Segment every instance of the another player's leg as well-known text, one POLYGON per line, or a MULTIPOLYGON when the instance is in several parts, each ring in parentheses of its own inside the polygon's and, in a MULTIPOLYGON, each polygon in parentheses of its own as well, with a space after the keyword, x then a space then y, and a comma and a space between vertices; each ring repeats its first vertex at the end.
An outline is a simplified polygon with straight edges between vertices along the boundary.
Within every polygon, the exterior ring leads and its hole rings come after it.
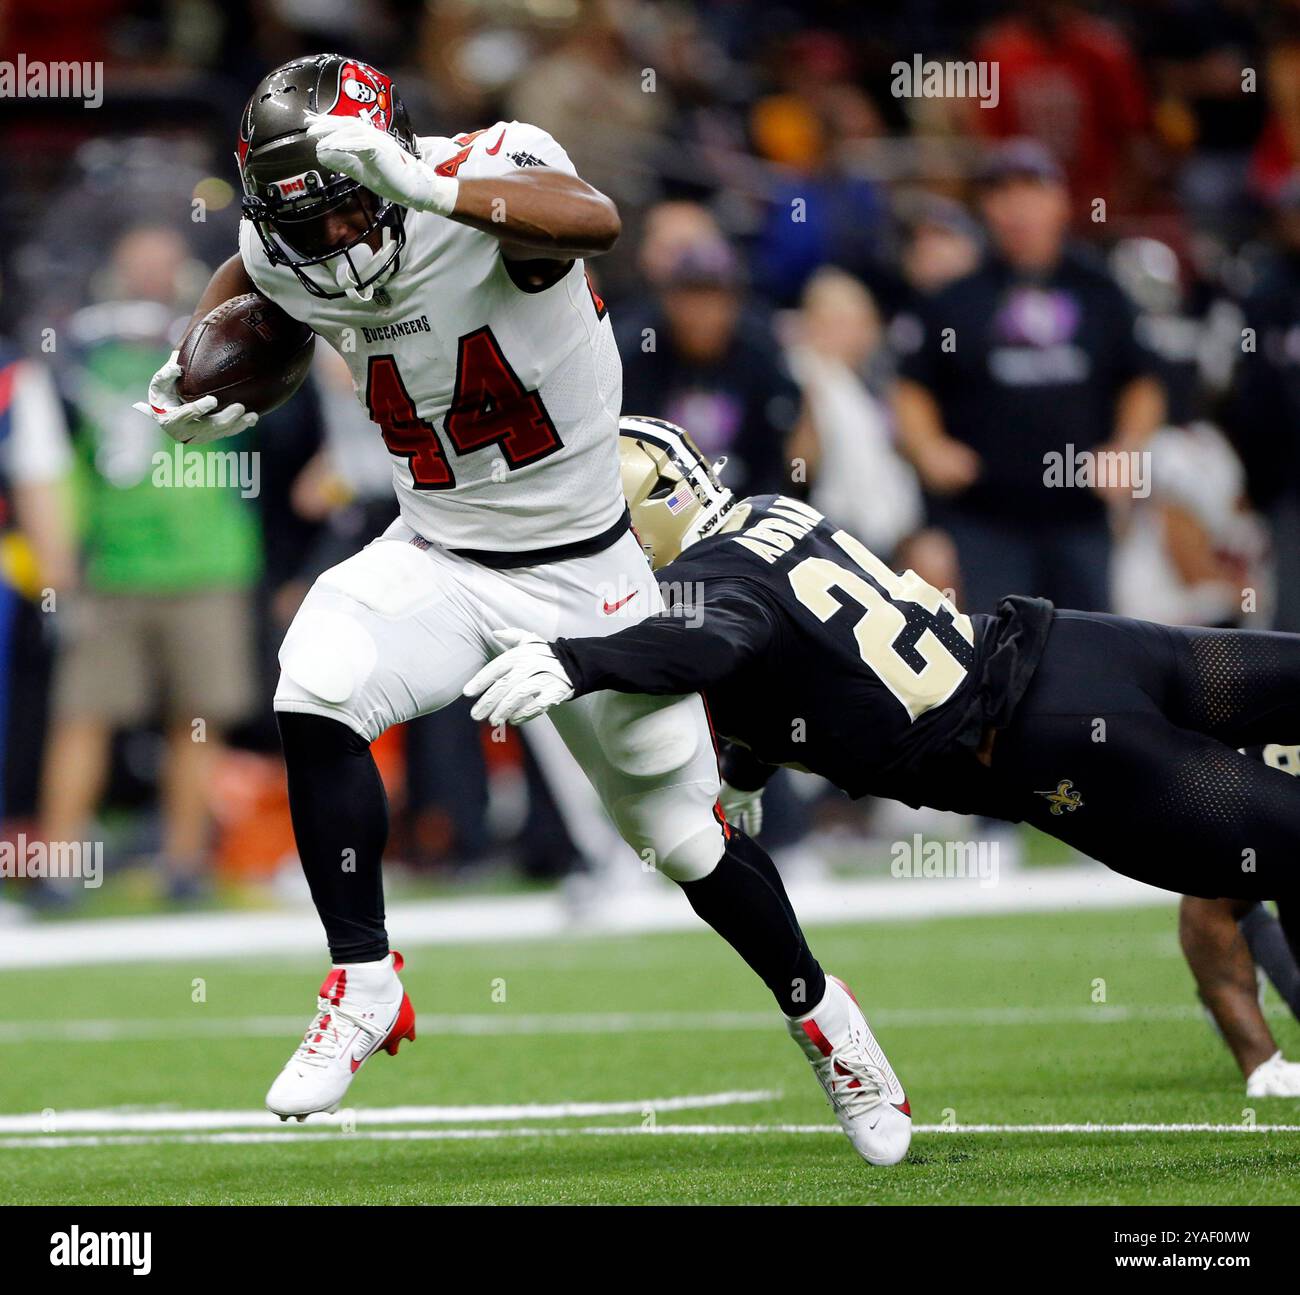
POLYGON ((911 1134, 910 1108, 903 1090, 853 996, 841 982, 825 975, 809 948, 775 865, 758 844, 724 822, 716 807, 719 785, 715 754, 700 698, 649 698, 606 692, 579 699, 551 712, 558 731, 586 770, 627 844, 680 886, 696 913, 729 942, 769 988, 785 1016, 788 1031, 808 1057, 840 1123, 859 1154, 873 1164, 894 1164, 906 1154, 911 1134))
POLYGON ((1247 1096, 1300 1096, 1300 1065, 1285 1060, 1262 1013, 1254 958, 1243 929, 1252 912, 1262 912, 1262 906, 1246 901, 1185 897, 1181 900, 1179 930, 1181 946, 1197 984, 1199 994, 1246 1080, 1247 1096))
POLYGON ((395 1055, 401 1042, 415 1037, 415 1013, 399 979, 402 955, 390 952, 384 914, 382 858, 388 835, 388 803, 369 742, 392 723, 438 708, 454 698, 484 655, 469 609, 452 596, 451 581, 432 559, 412 545, 393 540, 378 542, 321 576, 301 608, 280 651, 282 675, 275 702, 288 775, 290 807, 300 857, 329 945, 332 966, 318 992, 317 1009, 308 1030, 267 1094, 267 1106, 283 1118, 336 1109, 361 1065, 381 1049, 395 1055))

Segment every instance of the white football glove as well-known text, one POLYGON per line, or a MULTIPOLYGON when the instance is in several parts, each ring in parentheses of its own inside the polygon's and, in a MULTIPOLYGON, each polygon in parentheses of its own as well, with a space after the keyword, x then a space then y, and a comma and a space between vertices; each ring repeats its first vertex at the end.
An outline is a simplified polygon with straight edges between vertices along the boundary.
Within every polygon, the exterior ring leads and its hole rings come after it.
POLYGON ((721 785, 720 802, 725 818, 751 838, 757 838, 762 828, 762 801, 763 789, 747 790, 738 789, 723 781, 721 785))
POLYGON ((495 631, 494 637, 506 650, 486 665, 468 681, 463 690, 465 696, 482 695, 472 708, 471 715, 476 720, 488 719, 493 726, 506 722, 520 724, 536 717, 574 696, 573 685, 548 643, 537 635, 518 629, 495 631))
POLYGON ((387 198, 403 207, 449 215, 454 209, 460 182, 453 178, 437 175, 431 166, 410 154, 388 133, 362 119, 311 114, 306 134, 316 143, 317 157, 322 166, 346 175, 368 189, 387 198))
POLYGON ((237 434, 258 423, 258 414, 237 403, 217 411, 218 397, 209 395, 184 404, 176 388, 183 371, 178 363, 178 352, 173 351, 169 359, 154 375, 150 382, 147 402, 135 402, 133 407, 152 418, 174 440, 184 444, 203 444, 237 434))

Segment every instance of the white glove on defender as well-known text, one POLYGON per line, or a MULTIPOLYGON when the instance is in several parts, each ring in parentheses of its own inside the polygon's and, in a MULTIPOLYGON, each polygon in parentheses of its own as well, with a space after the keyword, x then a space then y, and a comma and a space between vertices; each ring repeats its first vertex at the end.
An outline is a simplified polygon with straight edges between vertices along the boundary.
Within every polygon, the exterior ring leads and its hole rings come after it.
POLYGON ((470 711, 476 721, 488 718, 493 727, 505 722, 519 724, 536 717, 574 696, 573 685, 548 643, 537 635, 518 629, 495 631, 494 636, 507 650, 492 660, 468 681, 463 690, 465 696, 482 695, 470 711))
POLYGON ((720 802, 725 818, 751 838, 757 838, 762 829, 762 788, 748 791, 733 787, 724 781, 721 785, 720 802))
POLYGON ((454 210, 459 184, 456 179, 437 175, 431 166, 410 154, 388 133, 361 119, 315 114, 309 120, 307 134, 316 144, 318 160, 322 166, 346 175, 368 189, 406 208, 434 212, 447 217, 454 210))
POLYGON ((179 352, 173 351, 168 361, 158 370, 150 381, 147 402, 135 402, 133 407, 152 418, 174 440, 183 444, 203 444, 235 435, 256 424, 259 415, 236 402, 217 412, 217 396, 207 396, 184 404, 176 388, 183 371, 177 362, 179 352))

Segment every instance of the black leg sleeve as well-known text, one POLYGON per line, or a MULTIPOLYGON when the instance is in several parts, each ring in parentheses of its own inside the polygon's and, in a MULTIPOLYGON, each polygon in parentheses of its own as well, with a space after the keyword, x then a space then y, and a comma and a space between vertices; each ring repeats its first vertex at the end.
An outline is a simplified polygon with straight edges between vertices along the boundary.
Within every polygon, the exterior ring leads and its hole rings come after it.
POLYGON ((308 714, 281 712, 277 716, 287 769, 290 809, 298 850, 314 902, 326 932, 332 960, 336 963, 377 961, 389 953, 385 924, 381 866, 388 833, 388 800, 367 742, 341 722, 308 714))
POLYGON ((694 911, 731 945, 770 989, 785 1015, 800 1016, 816 1007, 826 990, 823 971, 810 951, 775 864, 758 844, 733 827, 723 856, 713 871, 697 881, 680 883, 694 911))
POLYGON ((1293 901, 1279 901, 1277 919, 1262 905, 1258 905, 1238 923, 1249 945, 1252 955, 1296 1018, 1300 1021, 1300 965, 1297 960, 1297 951, 1300 947, 1300 912, 1293 901))

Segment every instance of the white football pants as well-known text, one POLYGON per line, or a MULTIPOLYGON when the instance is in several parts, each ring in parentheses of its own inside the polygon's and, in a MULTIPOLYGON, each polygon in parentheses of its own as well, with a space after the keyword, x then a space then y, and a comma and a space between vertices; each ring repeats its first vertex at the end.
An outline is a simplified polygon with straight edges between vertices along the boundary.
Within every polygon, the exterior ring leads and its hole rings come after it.
MULTIPOLYGON (((365 549, 319 576, 297 614, 279 651, 281 674, 274 709, 336 718, 371 742, 389 726, 441 708, 459 696, 466 681, 499 649, 491 631, 516 626, 546 638, 603 636, 662 608, 657 583, 634 536, 629 532, 601 553, 532 567, 496 570, 429 546, 400 519, 365 549)), ((589 779, 621 836, 645 863, 676 881, 695 881, 711 872, 724 851, 723 827, 714 810, 720 785, 715 751, 703 704, 698 696, 646 697, 606 691, 590 694, 555 708, 548 716, 589 779)))

